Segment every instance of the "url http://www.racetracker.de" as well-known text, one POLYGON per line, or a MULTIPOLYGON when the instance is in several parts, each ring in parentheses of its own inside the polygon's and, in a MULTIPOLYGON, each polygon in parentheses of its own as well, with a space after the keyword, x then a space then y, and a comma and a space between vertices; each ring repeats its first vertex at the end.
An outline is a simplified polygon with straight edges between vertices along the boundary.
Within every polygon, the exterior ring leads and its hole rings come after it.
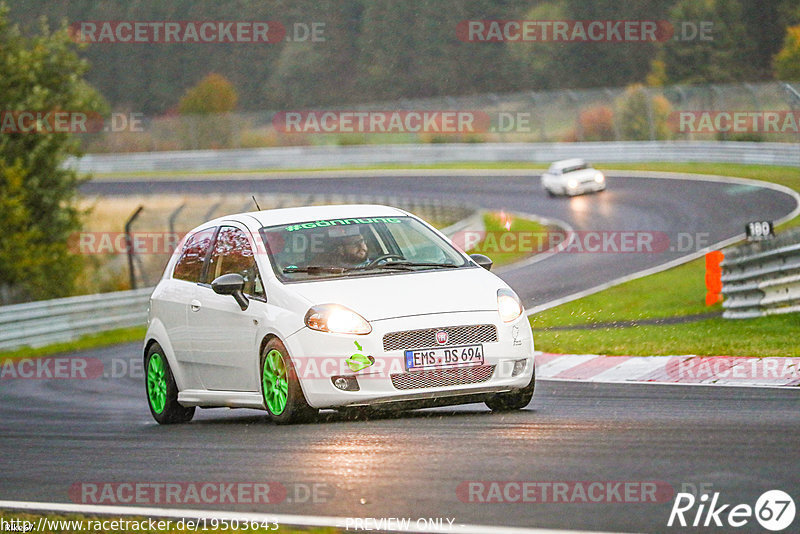
POLYGON ((199 532, 223 530, 260 531, 273 531, 279 529, 279 525, 276 521, 205 518, 191 519, 119 519, 115 518, 57 519, 42 516, 35 520, 6 517, 0 518, 0 529, 4 532, 18 532, 22 533, 37 532, 105 532, 116 531, 139 532, 172 532, 190 531, 199 532))

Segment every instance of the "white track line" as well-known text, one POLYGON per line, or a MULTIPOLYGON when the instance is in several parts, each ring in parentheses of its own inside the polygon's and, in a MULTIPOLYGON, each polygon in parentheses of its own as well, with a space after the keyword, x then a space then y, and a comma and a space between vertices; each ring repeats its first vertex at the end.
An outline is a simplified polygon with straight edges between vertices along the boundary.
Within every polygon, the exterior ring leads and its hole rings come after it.
MULTIPOLYGON (((247 512, 233 512, 210 510, 178 509, 126 506, 107 506, 42 502, 8 501, 0 501, 0 509, 48 512, 94 514, 120 516, 135 516, 155 518, 232 520, 262 522, 275 522, 282 526, 327 527, 346 529, 349 523, 349 530, 355 530, 352 520, 367 518, 324 516, 274 514, 247 512)), ((416 526, 416 520, 411 517, 411 526, 401 532, 422 533, 481 534, 491 533, 511 534, 603 534, 598 532, 566 530, 459 524, 438 526, 427 524, 424 528, 416 526)), ((399 532, 393 528, 385 531, 399 532)))
POLYGON ((563 378, 539 378, 537 375, 537 382, 579 382, 596 384, 621 385, 673 386, 694 387, 731 388, 747 388, 770 389, 789 391, 795 391, 799 388, 795 386, 773 385, 735 384, 731 383, 697 383, 675 382, 664 382, 642 381, 628 380, 624 381, 608 380, 590 380, 592 381, 563 378))
POLYGON ((493 176, 505 176, 509 177, 528 176, 538 179, 541 173, 545 171, 546 167, 535 169, 399 169, 373 169, 285 171, 265 169, 259 170, 165 171, 161 174, 157 171, 145 171, 152 174, 96 173, 93 181, 156 181, 163 180, 173 181, 187 180, 198 181, 219 180, 223 174, 225 179, 233 181, 240 180, 300 179, 397 177, 427 178, 433 176, 468 176, 472 177, 493 176))
POLYGON ((536 366, 536 370, 537 378, 547 378, 554 377, 563 372, 600 357, 599 355, 563 355, 552 360, 544 364, 536 366))
POLYGON ((674 361, 672 356, 665 356, 663 357, 631 357, 614 367, 605 370, 592 377, 590 381, 606 382, 625 382, 633 380, 637 380, 659 369, 664 368, 667 361, 674 361))
MULTIPOLYGON (((663 271, 683 264, 703 256, 708 252, 726 247, 744 239, 746 234, 742 233, 730 238, 713 244, 701 250, 661 265, 650 268, 617 278, 608 282, 545 303, 526 310, 528 316, 598 292, 620 284, 663 271)), ((644 171, 625 171, 605 170, 606 175, 625 177, 639 177, 663 179, 690 180, 747 185, 780 191, 793 197, 796 202, 795 208, 792 212, 776 221, 776 225, 792 219, 800 213, 800 194, 790 188, 770 182, 742 178, 712 175, 690 174, 644 171)))

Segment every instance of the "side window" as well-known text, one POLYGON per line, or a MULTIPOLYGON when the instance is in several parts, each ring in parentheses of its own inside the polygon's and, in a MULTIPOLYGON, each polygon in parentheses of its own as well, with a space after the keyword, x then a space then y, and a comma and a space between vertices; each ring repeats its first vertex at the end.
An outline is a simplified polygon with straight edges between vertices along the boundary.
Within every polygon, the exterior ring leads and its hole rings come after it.
POLYGON ((203 268, 203 264, 215 232, 215 227, 210 229, 202 230, 190 236, 186 241, 180 257, 175 266, 173 273, 173 278, 199 283, 203 268))
POLYGON ((225 274, 237 273, 243 276, 245 280, 244 292, 249 295, 264 297, 264 291, 262 281, 255 260, 252 248, 246 235, 242 230, 232 227, 222 227, 219 232, 209 264, 206 281, 210 282, 216 278, 225 274))

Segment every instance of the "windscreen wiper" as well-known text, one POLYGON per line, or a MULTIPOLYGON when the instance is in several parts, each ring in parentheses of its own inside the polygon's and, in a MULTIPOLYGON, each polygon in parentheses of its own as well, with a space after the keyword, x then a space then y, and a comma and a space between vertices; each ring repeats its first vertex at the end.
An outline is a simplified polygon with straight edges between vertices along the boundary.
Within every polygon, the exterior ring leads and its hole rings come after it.
POLYGON ((444 268, 456 268, 460 266, 448 263, 424 262, 400 261, 395 262, 389 262, 374 266, 374 268, 406 268, 421 267, 444 268))
POLYGON ((302 273, 315 274, 324 273, 341 274, 348 271, 349 269, 337 266, 318 266, 299 267, 295 266, 290 266, 283 269, 283 273, 302 273))
POLYGON ((370 267, 365 266, 348 268, 337 266, 318 266, 314 265, 305 267, 290 266, 283 269, 283 273, 298 273, 319 274, 323 273, 328 274, 343 274, 347 272, 360 271, 375 269, 392 269, 411 270, 415 267, 446 268, 456 268, 459 266, 448 263, 422 262, 400 261, 395 261, 374 265, 370 267))

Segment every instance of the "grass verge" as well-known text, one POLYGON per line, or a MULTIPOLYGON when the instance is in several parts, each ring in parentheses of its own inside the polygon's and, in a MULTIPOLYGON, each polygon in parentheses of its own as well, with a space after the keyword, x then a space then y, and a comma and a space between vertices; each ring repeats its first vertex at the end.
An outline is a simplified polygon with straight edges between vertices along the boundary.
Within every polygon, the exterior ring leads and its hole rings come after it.
POLYGON ((158 176, 168 177, 195 176, 200 175, 207 176, 246 175, 251 174, 255 175, 268 174, 300 173, 334 171, 401 170, 409 169, 413 170, 426 169, 533 169, 543 170, 548 168, 548 164, 542 163, 512 162, 460 162, 429 164, 383 164, 317 167, 277 168, 253 169, 208 170, 186 171, 146 171, 130 172, 96 173, 91 176, 94 178, 105 179, 158 176))
POLYGON ((800 347, 797 343, 797 318, 788 314, 783 315, 744 320, 731 320, 716 318, 681 324, 653 326, 639 326, 623 328, 601 328, 589 330, 533 331, 537 350, 559 353, 620 355, 661 355, 740 356, 777 357, 800 356, 800 347))
POLYGON ((479 253, 489 256, 493 261, 493 268, 505 266, 528 258, 539 252, 535 246, 528 250, 513 246, 505 246, 499 238, 501 234, 507 231, 517 236, 523 235, 542 236, 547 232, 548 228, 536 221, 508 215, 502 212, 492 212, 484 214, 485 237, 473 248, 467 251, 468 254, 479 253), (510 227, 506 229, 506 222, 510 220, 510 227))
POLYGON ((586 353, 616 355, 680 355, 684 354, 746 356, 800 356, 800 346, 797 342, 798 326, 796 315, 790 314, 743 320, 730 320, 717 317, 689 323, 645 326, 613 327, 567 330, 547 330, 551 327, 684 316, 722 310, 720 303, 708 309, 704 304, 705 286, 705 259, 698 259, 678 267, 629 282, 542 312, 531 317, 536 348, 546 352, 582 354, 586 353))

